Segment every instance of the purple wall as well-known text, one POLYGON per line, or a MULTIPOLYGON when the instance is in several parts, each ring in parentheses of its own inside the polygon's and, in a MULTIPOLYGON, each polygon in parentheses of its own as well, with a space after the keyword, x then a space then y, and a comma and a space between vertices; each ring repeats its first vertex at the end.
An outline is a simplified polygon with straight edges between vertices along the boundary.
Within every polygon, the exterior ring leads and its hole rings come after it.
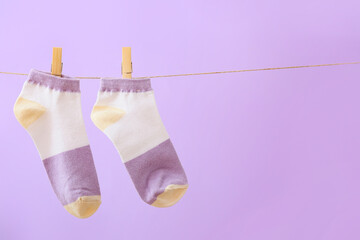
MULTIPOLYGON (((188 176, 190 187, 184 198, 175 206, 167 209, 158 209, 147 205, 141 201, 113 145, 91 122, 90 113, 99 85, 99 80, 85 80, 81 82, 83 112, 102 191, 103 204, 95 215, 85 220, 76 219, 64 210, 54 194, 32 140, 15 119, 11 109, 26 77, 21 76, 0 75, 0 104, 1 114, 0 135, 0 239, 50 239, 54 240, 73 239, 177 239, 317 240, 360 239, 360 194, 359 190, 360 174, 360 93, 360 65, 188 77, 154 79, 153 83, 160 112, 188 176)), ((360 61, 360 2, 356 0, 331 1, 327 0, 281 1, 252 0, 240 1, 159 1, 109 1, 40 1, 0 0, 0 71, 28 72, 30 68, 50 71, 52 47, 63 47, 64 75, 120 76, 121 46, 132 46, 134 76, 186 73, 279 66, 360 61)))

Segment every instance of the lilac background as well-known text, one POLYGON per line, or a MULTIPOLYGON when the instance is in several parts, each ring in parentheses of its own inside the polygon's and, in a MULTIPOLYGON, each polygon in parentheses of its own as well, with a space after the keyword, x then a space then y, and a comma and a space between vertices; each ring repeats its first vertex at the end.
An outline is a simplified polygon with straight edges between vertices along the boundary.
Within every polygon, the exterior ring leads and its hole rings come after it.
MULTIPOLYGON (((21 76, 0 75, 0 107, 1 111, 0 140, 0 239, 62 239, 188 239, 305 240, 360 239, 360 197, 359 186, 360 156, 359 65, 332 67, 157 79, 153 79, 159 110, 189 178, 190 188, 182 200, 175 206, 167 209, 152 208, 141 201, 115 149, 107 138, 92 123, 89 116, 99 85, 99 80, 85 80, 81 82, 83 112, 102 191, 103 204, 94 216, 85 220, 76 219, 63 209, 52 190, 32 140, 16 121, 11 109, 26 77, 21 76)), ((356 0, 331 1, 319 0, 290 1, 286 0, 208 1, 185 0, 181 1, 117 1, 113 0, 93 1, 40 1, 0 0, 0 71, 27 72, 31 68, 49 71, 53 46, 63 47, 64 75, 120 76, 121 46, 131 46, 133 51, 134 76, 198 72, 280 66, 360 61, 360 2, 356 0)))

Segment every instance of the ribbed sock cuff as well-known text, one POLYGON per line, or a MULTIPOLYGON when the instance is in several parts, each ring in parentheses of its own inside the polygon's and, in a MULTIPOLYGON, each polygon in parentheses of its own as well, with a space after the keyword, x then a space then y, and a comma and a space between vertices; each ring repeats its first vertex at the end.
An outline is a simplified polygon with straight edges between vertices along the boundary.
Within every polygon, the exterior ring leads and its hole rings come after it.
POLYGON ((151 85, 150 79, 142 79, 138 80, 126 79, 101 79, 100 91, 104 92, 108 91, 113 92, 143 92, 150 91, 152 90, 151 85))
POLYGON ((60 91, 75 92, 80 92, 80 81, 74 78, 69 77, 63 75, 60 77, 53 75, 50 73, 39 71, 40 70, 31 69, 29 74, 28 77, 27 82, 44 86, 60 91))

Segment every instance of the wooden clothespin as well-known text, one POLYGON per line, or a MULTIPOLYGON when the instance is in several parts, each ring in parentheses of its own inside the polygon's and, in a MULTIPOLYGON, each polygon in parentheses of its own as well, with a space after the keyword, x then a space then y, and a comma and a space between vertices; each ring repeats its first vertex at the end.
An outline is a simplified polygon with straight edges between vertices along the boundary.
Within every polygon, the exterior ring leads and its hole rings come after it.
POLYGON ((51 73, 52 75, 61 76, 62 74, 62 48, 54 47, 53 49, 52 62, 51 69, 51 73))
POLYGON ((131 52, 131 47, 123 47, 122 50, 122 77, 125 79, 131 79, 132 77, 132 69, 131 52))

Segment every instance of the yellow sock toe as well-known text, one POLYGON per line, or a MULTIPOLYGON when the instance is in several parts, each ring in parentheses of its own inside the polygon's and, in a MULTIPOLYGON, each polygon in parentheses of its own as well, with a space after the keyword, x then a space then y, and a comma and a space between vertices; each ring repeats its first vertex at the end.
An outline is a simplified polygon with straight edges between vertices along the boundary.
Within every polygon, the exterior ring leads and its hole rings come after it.
POLYGON ((151 205, 157 207, 162 208, 169 207, 173 205, 179 201, 185 193, 188 187, 188 185, 177 185, 174 184, 167 186, 164 191, 164 192, 158 195, 157 198, 151 205))
POLYGON ((76 201, 64 206, 64 207, 68 212, 76 217, 81 218, 87 218, 94 214, 99 207, 101 203, 101 196, 81 196, 83 197, 79 197, 76 201))

